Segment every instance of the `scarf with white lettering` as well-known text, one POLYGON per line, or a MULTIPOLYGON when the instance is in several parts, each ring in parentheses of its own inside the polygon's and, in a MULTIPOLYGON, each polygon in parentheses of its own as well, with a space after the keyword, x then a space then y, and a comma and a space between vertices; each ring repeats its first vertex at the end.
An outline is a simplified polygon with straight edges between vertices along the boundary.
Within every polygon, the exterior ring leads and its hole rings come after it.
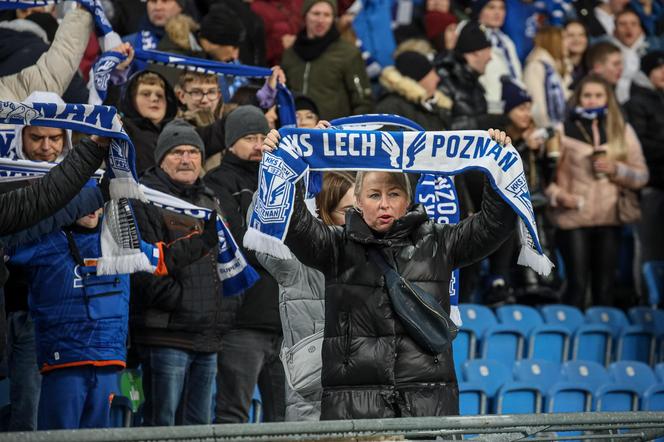
MULTIPOLYGON (((98 274, 120 274, 141 271, 155 272, 154 263, 141 247, 140 238, 130 206, 124 202, 129 198, 140 199, 172 211, 207 220, 212 212, 208 209, 197 207, 178 199, 139 185, 136 179, 134 146, 124 130, 116 109, 109 106, 97 106, 77 104, 35 103, 30 104, 5 101, 0 101, 0 123, 16 125, 32 125, 68 129, 79 132, 111 138, 109 154, 106 160, 106 173, 110 180, 109 184, 111 200, 105 207, 106 214, 102 228, 102 257, 98 262, 98 274)), ((219 248, 217 256, 217 267, 225 295, 239 294, 258 280, 258 275, 245 259, 222 219, 218 217, 216 225, 219 238, 219 248)), ((17 167, 24 167, 20 172, 26 176, 35 177, 42 176, 57 164, 51 163, 41 163, 41 170, 30 171, 21 164, 16 163, 6 170, 15 174, 17 167)), ((11 178, 1 178, 9 173, 2 172, 6 165, 0 163, 0 182, 11 178)))
POLYGON ((520 218, 519 227, 521 246, 518 263, 529 266, 540 274, 547 275, 553 266, 542 250, 537 234, 537 228, 521 159, 514 146, 502 146, 491 140, 486 131, 399 132, 299 129, 280 129, 281 137, 278 150, 263 155, 259 176, 259 195, 244 242, 245 247, 285 259, 291 254, 284 243, 293 209, 296 184, 312 170, 352 170, 427 173, 454 175, 470 170, 479 170, 487 174, 493 188, 510 206, 520 218))
MULTIPOLYGON (((110 23, 105 13, 100 0, 74 0, 89 12, 93 17, 97 33, 102 39, 100 44, 103 50, 108 50, 122 43, 120 36, 114 32, 110 23)), ((56 4, 60 0, 0 0, 0 10, 21 9, 26 9, 56 4)))

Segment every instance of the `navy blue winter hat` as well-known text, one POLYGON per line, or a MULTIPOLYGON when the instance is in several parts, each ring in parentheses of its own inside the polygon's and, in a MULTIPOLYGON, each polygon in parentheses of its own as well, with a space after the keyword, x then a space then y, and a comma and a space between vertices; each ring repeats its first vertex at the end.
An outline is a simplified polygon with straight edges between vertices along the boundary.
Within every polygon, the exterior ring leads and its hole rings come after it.
POLYGON ((471 10, 471 19, 476 19, 478 18, 481 11, 491 0, 475 0, 470 2, 471 10))
POLYGON ((528 92, 516 83, 508 76, 501 76, 502 88, 502 100, 504 105, 503 112, 506 114, 516 107, 526 102, 531 102, 532 100, 528 92))

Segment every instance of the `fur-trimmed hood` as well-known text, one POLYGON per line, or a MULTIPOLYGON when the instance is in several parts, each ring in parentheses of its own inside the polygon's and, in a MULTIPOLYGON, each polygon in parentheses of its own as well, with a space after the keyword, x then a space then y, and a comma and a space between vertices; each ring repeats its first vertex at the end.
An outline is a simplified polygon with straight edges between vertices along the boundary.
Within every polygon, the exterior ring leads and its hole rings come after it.
POLYGON ((453 104, 452 100, 440 91, 436 90, 433 97, 428 96, 424 88, 416 81, 403 75, 393 66, 389 66, 382 70, 380 78, 380 83, 388 92, 395 93, 403 97, 409 101, 418 104, 431 111, 433 106, 444 109, 451 109, 453 104))
POLYGON ((195 36, 200 27, 191 17, 184 14, 179 14, 168 21, 165 26, 165 32, 170 41, 177 47, 187 51, 200 51, 202 50, 195 36))

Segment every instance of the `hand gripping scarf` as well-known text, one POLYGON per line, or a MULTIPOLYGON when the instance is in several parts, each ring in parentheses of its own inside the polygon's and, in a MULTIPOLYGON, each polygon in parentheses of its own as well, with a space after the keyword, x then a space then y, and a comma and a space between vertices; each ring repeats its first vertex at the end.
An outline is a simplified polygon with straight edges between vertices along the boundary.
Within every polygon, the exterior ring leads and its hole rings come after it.
POLYGON ((289 251, 284 243, 292 213, 295 195, 295 185, 311 171, 350 170, 426 173, 433 173, 451 176, 470 170, 479 170, 487 174, 493 188, 520 218, 519 231, 521 246, 518 263, 529 266, 542 275, 548 274, 553 266, 542 250, 537 234, 536 223, 521 159, 514 146, 502 146, 491 140, 487 131, 399 132, 299 129, 280 129, 281 138, 278 149, 270 153, 265 153, 261 162, 259 178, 259 194, 244 242, 245 247, 281 258, 288 258, 289 251))
MULTIPOLYGON (((145 250, 140 239, 128 198, 136 198, 175 212, 206 220, 210 217, 212 212, 208 209, 197 207, 179 199, 138 185, 134 168, 134 148, 123 128, 115 108, 108 106, 97 106, 77 104, 35 103, 30 105, 18 102, 0 101, 0 123, 19 125, 34 125, 67 129, 112 138, 106 165, 106 173, 110 180, 111 201, 106 205, 102 233, 102 257, 98 262, 98 274, 118 274, 142 271, 154 272, 153 250, 145 250)), ((258 280, 258 274, 246 261, 230 232, 218 215, 216 224, 219 241, 217 260, 218 273, 223 285, 224 295, 229 296, 239 294, 258 280)), ((44 175, 55 163, 40 163, 49 167, 39 171, 20 170, 24 174, 32 177, 44 175)), ((0 166, 0 179, 20 166, 26 169, 22 164, 11 165, 10 170, 3 162, 0 166)))

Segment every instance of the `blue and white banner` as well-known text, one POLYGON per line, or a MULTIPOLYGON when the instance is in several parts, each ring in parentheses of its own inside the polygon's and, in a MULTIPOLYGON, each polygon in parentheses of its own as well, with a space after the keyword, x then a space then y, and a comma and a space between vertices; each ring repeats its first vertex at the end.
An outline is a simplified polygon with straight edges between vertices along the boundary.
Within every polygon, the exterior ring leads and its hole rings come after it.
POLYGON ((118 52, 113 51, 109 51, 101 54, 95 63, 92 68, 92 73, 88 87, 90 89, 89 104, 101 105, 107 97, 109 82, 113 72, 119 64, 126 60, 127 56, 118 52))
POLYGON ((432 173, 450 176, 470 170, 480 170, 486 174, 492 186, 520 218, 520 235, 522 247, 518 262, 531 267, 540 274, 548 274, 553 266, 542 250, 537 234, 536 223, 521 159, 513 145, 502 146, 491 139, 486 131, 402 132, 300 129, 282 128, 279 146, 274 152, 264 154, 260 169, 259 196, 244 242, 245 247, 270 254, 280 258, 287 258, 290 253, 284 243, 292 213, 296 185, 309 171, 344 170, 432 173))

